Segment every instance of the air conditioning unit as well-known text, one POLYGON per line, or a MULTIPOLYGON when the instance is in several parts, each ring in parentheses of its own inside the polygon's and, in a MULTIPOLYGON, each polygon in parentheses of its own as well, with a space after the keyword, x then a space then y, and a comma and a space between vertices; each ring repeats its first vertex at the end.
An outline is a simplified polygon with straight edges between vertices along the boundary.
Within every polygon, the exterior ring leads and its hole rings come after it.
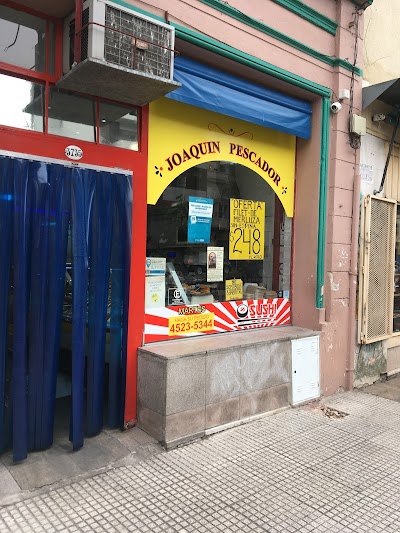
POLYGON ((63 60, 63 76, 57 85, 61 88, 69 89, 128 103, 142 105, 158 98, 177 88, 181 85, 173 81, 174 51, 174 28, 169 25, 107 1, 97 0, 88 0, 83 3, 81 39, 81 55, 79 63, 74 63, 75 23, 75 13, 64 19, 63 60))

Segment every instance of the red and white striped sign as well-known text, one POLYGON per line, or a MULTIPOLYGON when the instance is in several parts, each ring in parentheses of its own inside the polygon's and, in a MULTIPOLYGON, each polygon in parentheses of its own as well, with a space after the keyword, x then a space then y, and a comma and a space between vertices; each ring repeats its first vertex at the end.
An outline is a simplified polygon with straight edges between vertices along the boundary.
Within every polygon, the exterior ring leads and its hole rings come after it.
POLYGON ((181 305, 160 308, 146 309, 145 324, 145 343, 194 336, 231 331, 237 331, 258 328, 290 324, 291 314, 290 300, 282 298, 253 300, 221 302, 211 304, 181 305))

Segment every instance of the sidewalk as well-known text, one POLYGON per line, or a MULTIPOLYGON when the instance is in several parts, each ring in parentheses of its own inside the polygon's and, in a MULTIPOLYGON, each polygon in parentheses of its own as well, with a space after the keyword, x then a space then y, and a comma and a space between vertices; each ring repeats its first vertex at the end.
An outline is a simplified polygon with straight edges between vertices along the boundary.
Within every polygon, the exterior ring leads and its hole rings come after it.
POLYGON ((62 486, 45 489, 18 502, 0 507, 0 532, 46 532, 91 532, 188 533, 233 532, 237 533, 294 532, 348 533, 353 532, 392 533, 400 531, 400 403, 361 392, 342 393, 301 408, 293 409, 220 433, 187 446, 168 452, 156 453, 133 464, 125 457, 125 463, 93 476, 62 486))

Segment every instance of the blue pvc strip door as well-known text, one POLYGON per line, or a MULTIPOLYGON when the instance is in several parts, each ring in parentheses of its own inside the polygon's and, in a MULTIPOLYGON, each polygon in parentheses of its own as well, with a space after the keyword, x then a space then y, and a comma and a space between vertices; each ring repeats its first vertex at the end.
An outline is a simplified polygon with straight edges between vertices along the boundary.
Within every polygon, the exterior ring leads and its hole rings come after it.
POLYGON ((70 323, 71 355, 70 372, 72 379, 70 437, 74 450, 83 446, 84 434, 91 436, 102 430, 105 415, 104 406, 108 399, 108 426, 123 425, 131 236, 132 182, 129 176, 0 156, 0 451, 12 448, 15 462, 26 458, 28 451, 44 449, 52 445, 61 331, 70 323), (72 285, 72 313, 66 313, 66 269, 68 262, 72 285))
POLYGON ((265 88, 183 57, 176 57, 174 71, 174 80, 181 83, 182 87, 168 94, 167 97, 185 103, 266 127, 277 130, 306 139, 310 138, 311 130, 311 104, 265 88))

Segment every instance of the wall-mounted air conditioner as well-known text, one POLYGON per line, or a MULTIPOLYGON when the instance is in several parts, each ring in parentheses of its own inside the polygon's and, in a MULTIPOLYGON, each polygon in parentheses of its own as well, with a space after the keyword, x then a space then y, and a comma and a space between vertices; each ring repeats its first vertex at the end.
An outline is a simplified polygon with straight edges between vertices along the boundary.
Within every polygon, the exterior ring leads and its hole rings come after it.
POLYGON ((64 77, 57 83, 61 87, 106 97, 113 99, 141 105, 164 95, 181 86, 173 80, 174 50, 174 28, 169 25, 127 9, 108 1, 96 0, 87 0, 83 3, 80 62, 76 64, 74 60, 75 25, 75 13, 64 19, 63 62, 64 77), (127 85, 124 91, 119 90, 117 85, 122 82, 127 85), (136 96, 129 94, 132 90, 136 91, 136 96))

